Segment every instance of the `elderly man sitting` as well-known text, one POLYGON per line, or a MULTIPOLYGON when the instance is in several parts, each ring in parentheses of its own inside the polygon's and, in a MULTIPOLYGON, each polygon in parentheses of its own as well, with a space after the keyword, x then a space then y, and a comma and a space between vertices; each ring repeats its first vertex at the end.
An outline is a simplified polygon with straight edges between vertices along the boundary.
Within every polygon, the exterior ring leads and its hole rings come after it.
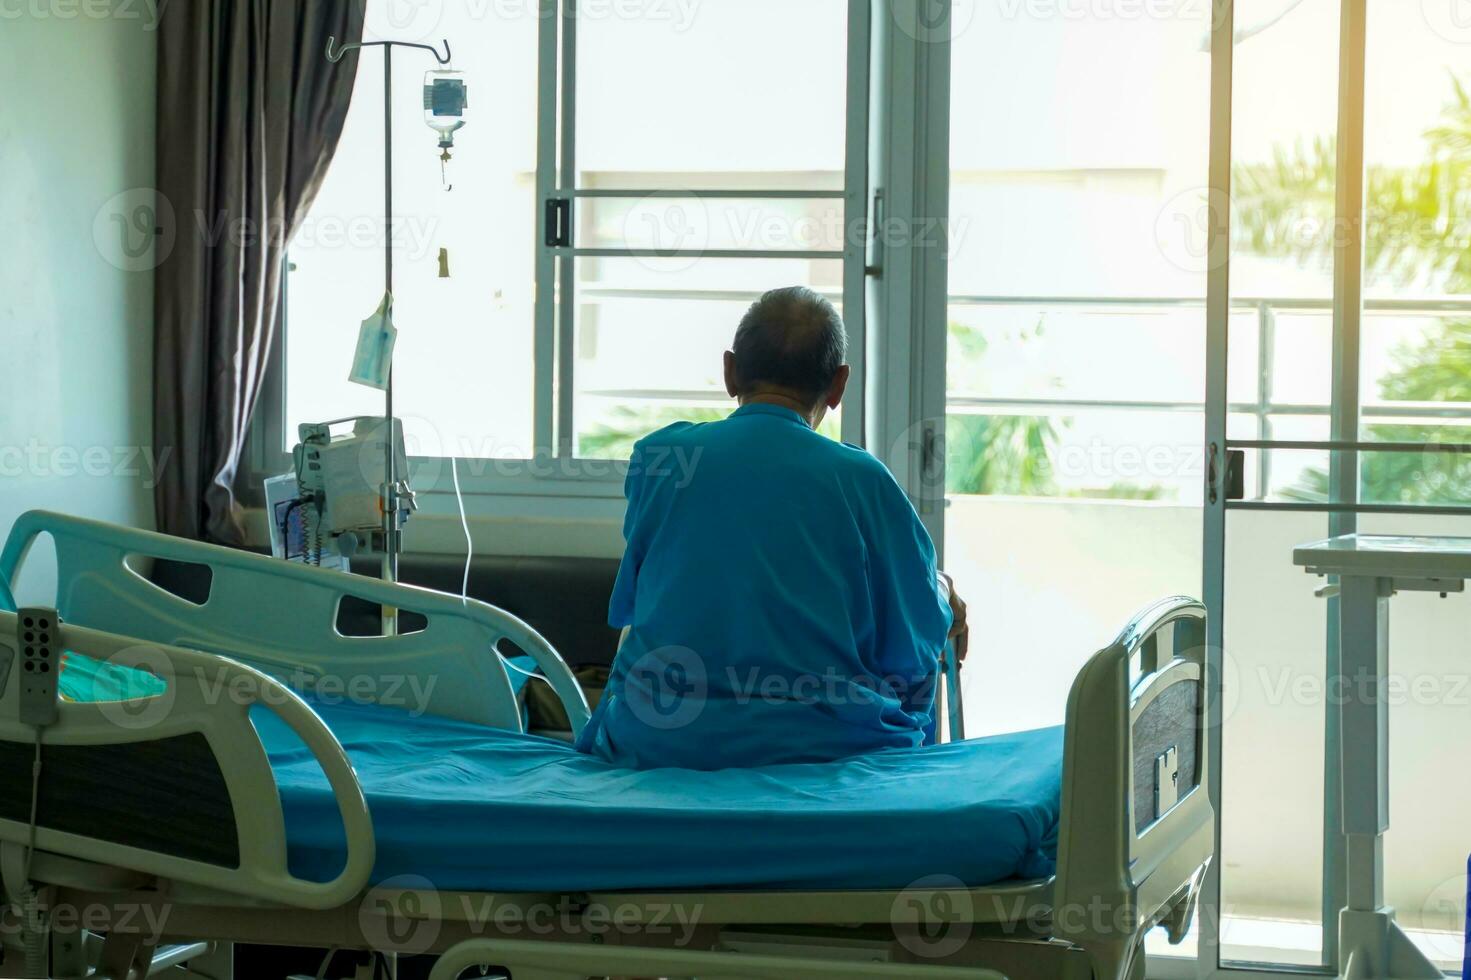
POLYGON ((831 440, 815 431, 829 410, 839 407, 849 378, 846 332, 832 304, 809 289, 798 287, 767 292, 744 316, 724 363, 725 385, 740 407, 722 422, 673 424, 638 442, 627 479, 626 551, 611 600, 610 623, 628 629, 603 699, 578 744, 581 749, 628 768, 712 769, 823 761, 922 744, 933 735, 939 661, 949 634, 965 650, 965 609, 947 577, 937 571, 934 545, 908 499, 885 465, 863 450, 831 440))

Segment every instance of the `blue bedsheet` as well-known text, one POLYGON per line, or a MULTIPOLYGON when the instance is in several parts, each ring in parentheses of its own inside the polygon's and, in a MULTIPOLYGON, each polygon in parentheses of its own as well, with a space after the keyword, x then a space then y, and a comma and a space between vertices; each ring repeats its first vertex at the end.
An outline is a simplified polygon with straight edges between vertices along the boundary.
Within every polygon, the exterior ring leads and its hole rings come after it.
MULTIPOLYGON (((1054 873, 1063 730, 1047 729, 931 748, 893 751, 834 764, 710 772, 620 770, 558 742, 383 708, 315 703, 315 707, 345 747, 358 771, 372 813, 378 842, 375 883, 408 874, 444 890, 517 891, 903 888, 926 876, 947 874, 973 886, 1054 873)), ((285 809, 292 872, 315 881, 334 878, 343 866, 342 824, 324 778, 302 744, 273 716, 258 709, 255 721, 272 759, 285 809)))

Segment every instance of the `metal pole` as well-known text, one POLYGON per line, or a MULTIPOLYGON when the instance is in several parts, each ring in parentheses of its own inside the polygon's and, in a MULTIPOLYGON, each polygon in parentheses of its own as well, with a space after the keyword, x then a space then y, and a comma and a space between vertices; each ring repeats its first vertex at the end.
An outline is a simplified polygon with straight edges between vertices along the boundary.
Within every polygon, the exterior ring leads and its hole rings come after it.
MULTIPOLYGON (((394 370, 390 363, 385 398, 386 442, 385 455, 385 484, 383 496, 384 546, 382 577, 385 582, 397 583, 399 574, 398 505, 396 489, 396 425, 394 413, 394 370)), ((394 288, 393 242, 394 224, 393 175, 393 125, 392 108, 393 48, 392 44, 384 46, 384 162, 385 184, 385 293, 391 304, 394 288)), ((382 611, 383 632, 387 635, 397 635, 397 610, 384 607, 382 611)))
MULTIPOLYGON (((335 37, 329 37, 326 48, 326 59, 333 64, 338 64, 348 52, 369 47, 382 47, 384 51, 384 214, 385 218, 384 277, 385 296, 392 302, 394 265, 393 260, 394 208, 393 199, 393 48, 397 46, 430 51, 441 65, 449 64, 453 55, 446 39, 443 54, 431 46, 412 42, 388 41, 356 42, 338 46, 335 37)), ((394 408, 394 369, 390 361, 385 395, 385 482, 382 490, 383 538, 382 579, 393 584, 398 581, 401 546, 398 482, 396 459, 397 429, 394 408)), ((385 635, 397 635, 397 610, 385 606, 382 611, 383 631, 385 635)))
MULTIPOLYGON (((1364 128, 1367 0, 1341 0, 1340 23, 1336 176, 1334 226, 1344 240, 1334 249, 1331 440, 1340 443, 1360 442, 1360 347, 1363 306, 1364 128)), ((1357 861, 1346 829, 1343 716, 1337 705, 1329 703, 1325 711, 1323 883, 1323 966, 1342 971, 1346 965, 1341 933, 1341 912, 1350 902, 1350 879, 1357 861)), ((1330 502, 1341 507, 1329 512, 1328 527, 1330 538, 1358 531, 1360 458, 1356 451, 1334 452, 1330 458, 1330 502)), ((1342 596, 1329 596, 1326 601, 1327 629, 1327 677, 1338 677, 1343 670, 1342 596)))

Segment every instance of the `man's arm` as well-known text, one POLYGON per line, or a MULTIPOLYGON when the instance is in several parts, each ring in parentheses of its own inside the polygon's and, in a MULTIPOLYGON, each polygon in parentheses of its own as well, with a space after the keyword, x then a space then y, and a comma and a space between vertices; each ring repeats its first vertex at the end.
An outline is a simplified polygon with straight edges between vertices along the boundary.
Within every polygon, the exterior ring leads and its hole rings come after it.
POLYGON ((876 484, 865 532, 868 542, 879 667, 890 675, 909 679, 911 689, 905 699, 907 710, 931 712, 945 646, 953 627, 950 583, 939 573, 933 541, 907 496, 883 464, 874 459, 876 484))
POLYGON ((625 480, 626 509, 624 523, 625 548, 610 601, 608 622, 611 627, 622 629, 631 626, 634 618, 634 607, 638 578, 646 546, 644 535, 640 534, 640 519, 643 500, 642 442, 635 445, 625 480))

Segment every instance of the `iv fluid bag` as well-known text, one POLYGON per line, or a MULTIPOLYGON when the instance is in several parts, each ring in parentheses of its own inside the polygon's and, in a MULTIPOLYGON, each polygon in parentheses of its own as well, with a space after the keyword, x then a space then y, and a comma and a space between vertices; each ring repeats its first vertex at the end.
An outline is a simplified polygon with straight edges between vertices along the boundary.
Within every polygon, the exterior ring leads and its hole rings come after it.
POLYGON ((452 141, 452 134, 465 125, 468 105, 468 89, 462 72, 450 70, 439 70, 426 72, 424 90, 425 123, 441 135, 442 145, 448 145, 448 141, 452 141))

